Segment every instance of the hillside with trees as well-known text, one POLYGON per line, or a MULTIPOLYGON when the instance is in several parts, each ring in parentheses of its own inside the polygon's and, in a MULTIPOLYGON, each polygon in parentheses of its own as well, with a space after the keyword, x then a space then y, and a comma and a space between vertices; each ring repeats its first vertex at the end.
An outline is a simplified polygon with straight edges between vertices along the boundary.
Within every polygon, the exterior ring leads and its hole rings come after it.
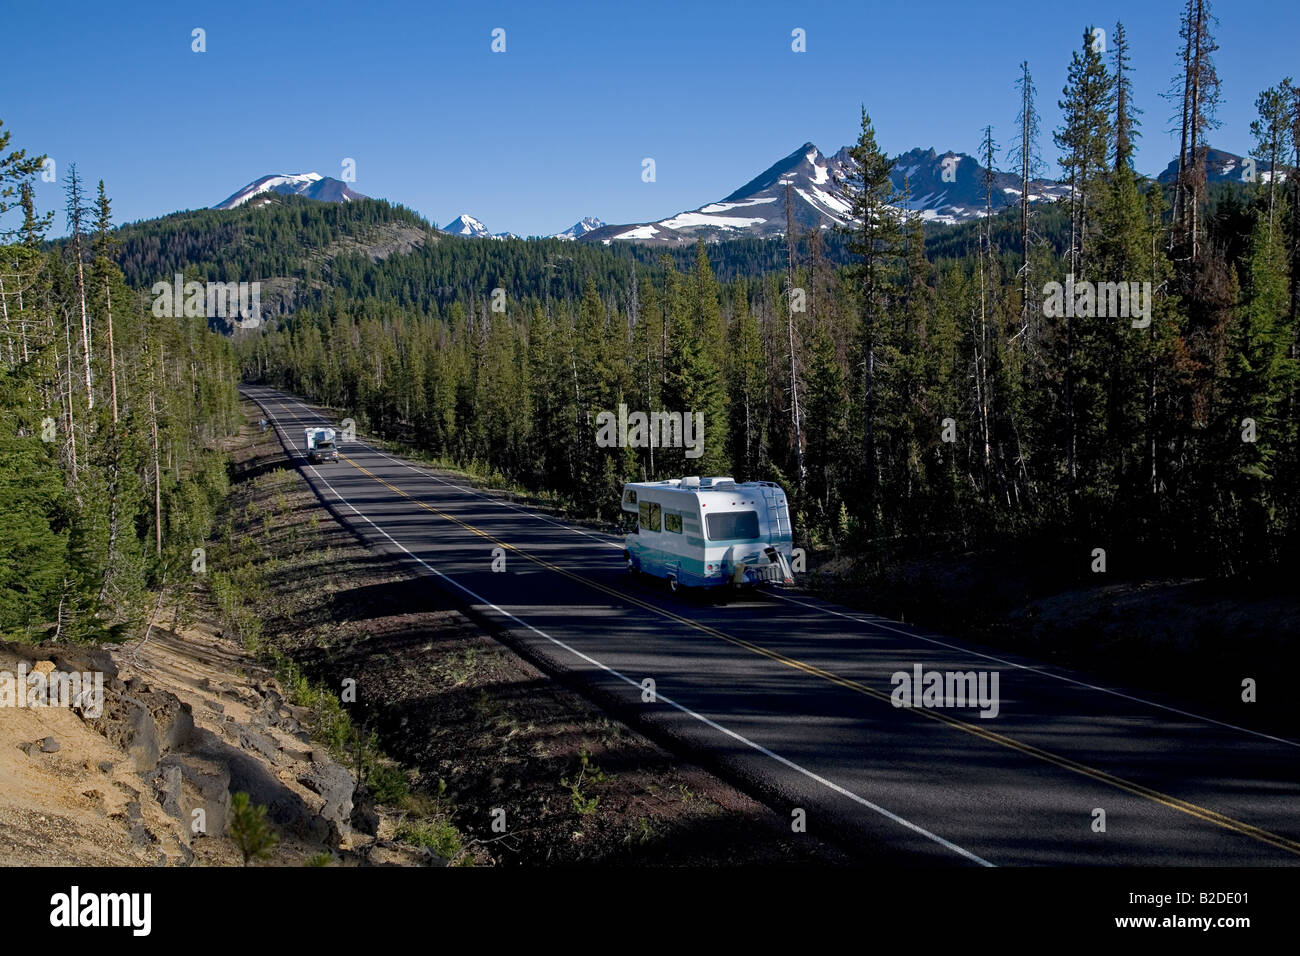
MULTIPOLYGON (((664 255, 680 269, 690 269, 694 256, 692 248, 654 249, 636 243, 588 244, 552 239, 481 240, 444 234, 411 210, 376 199, 331 204, 295 196, 267 195, 235 209, 185 211, 119 228, 114 258, 131 287, 147 288, 178 273, 199 281, 257 281, 287 286, 284 304, 273 301, 263 312, 273 326, 276 316, 331 301, 336 296, 350 301, 372 299, 418 310, 443 309, 497 287, 507 287, 513 296, 548 301, 581 297, 587 277, 595 280, 600 294, 613 297, 625 292, 633 270, 659 272, 664 255)), ((759 276, 782 268, 787 254, 785 242, 740 237, 717 246, 715 268, 722 280, 759 276)), ((825 236, 827 258, 835 262, 847 262, 843 236, 825 236)))
POLYGON ((37 210, 32 183, 45 159, 10 147, 10 132, 0 127, 0 476, 0 633, 5 639, 114 640, 140 635, 152 611, 175 598, 191 575, 192 551, 206 540, 214 508, 227 488, 225 461, 216 443, 237 426, 237 365, 230 341, 207 330, 204 320, 154 318, 148 298, 126 281, 114 258, 117 235, 104 182, 93 184, 71 163, 63 175, 65 209, 37 210), (54 246, 44 238, 56 212, 67 217, 68 239, 54 246))

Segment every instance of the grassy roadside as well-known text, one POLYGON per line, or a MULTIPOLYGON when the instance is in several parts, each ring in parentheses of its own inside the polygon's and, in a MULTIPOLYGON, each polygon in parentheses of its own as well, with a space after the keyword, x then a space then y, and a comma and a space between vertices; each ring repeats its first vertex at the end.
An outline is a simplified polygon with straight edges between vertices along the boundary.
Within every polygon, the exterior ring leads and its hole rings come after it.
MULTIPOLYGON (((264 623, 293 617, 293 601, 278 583, 287 575, 295 574, 302 555, 312 553, 312 539, 329 519, 312 514, 304 524, 293 520, 291 497, 302 482, 294 471, 273 468, 234 486, 219 514, 208 556, 206 596, 227 635, 239 640, 250 655, 272 667, 288 701, 305 711, 303 723, 313 741, 326 747, 333 757, 352 770, 379 814, 393 820, 393 839, 429 849, 453 866, 487 862, 487 856, 467 845, 450 819, 455 808, 444 797, 412 793, 410 773, 382 752, 378 735, 355 725, 341 693, 310 679, 294 659, 279 648, 264 623), (267 547, 270 541, 283 543, 285 551, 267 547)), ((256 451, 261 443, 255 439, 230 451, 233 456, 256 451)), ((333 546, 328 543, 319 558, 327 562, 333 558, 333 546)))

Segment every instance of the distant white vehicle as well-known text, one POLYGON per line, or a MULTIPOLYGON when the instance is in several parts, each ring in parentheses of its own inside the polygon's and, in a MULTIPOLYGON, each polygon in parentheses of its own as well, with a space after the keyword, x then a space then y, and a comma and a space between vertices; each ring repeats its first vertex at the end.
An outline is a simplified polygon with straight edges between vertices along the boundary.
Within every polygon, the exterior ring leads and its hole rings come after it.
POLYGON ((334 429, 326 427, 316 427, 305 429, 305 447, 308 461, 312 463, 318 463, 338 460, 338 450, 335 442, 336 434, 334 429))
POLYGON ((625 536, 625 557, 630 571, 665 578, 674 592, 680 587, 715 587, 731 584, 792 584, 792 532, 785 490, 771 482, 736 483, 731 477, 687 477, 655 482, 628 483, 623 487, 622 510, 637 515, 636 527, 625 536))

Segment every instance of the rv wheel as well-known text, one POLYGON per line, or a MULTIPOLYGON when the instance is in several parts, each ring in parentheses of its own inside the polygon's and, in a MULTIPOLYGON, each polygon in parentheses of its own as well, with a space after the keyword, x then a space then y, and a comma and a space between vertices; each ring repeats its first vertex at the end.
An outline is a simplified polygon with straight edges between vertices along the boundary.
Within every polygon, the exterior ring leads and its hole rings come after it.
POLYGON ((677 593, 679 589, 678 579, 677 579, 676 575, 669 575, 667 579, 671 592, 677 593))

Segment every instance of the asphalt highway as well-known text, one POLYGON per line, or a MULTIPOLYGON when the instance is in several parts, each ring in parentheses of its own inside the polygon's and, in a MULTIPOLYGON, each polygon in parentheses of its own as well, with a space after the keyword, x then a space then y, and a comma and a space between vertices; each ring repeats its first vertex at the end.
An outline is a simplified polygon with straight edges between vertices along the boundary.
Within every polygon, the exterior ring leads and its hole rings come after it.
POLYGON ((286 450, 324 505, 379 552, 419 570, 507 641, 614 712, 745 787, 814 834, 850 847, 861 860, 926 865, 1202 865, 1263 866, 1300 864, 1300 743, 1251 730, 1227 706, 1241 678, 1225 674, 1225 710, 1210 716, 1189 705, 842 607, 792 590, 759 591, 722 604, 673 594, 656 582, 633 579, 624 565, 621 539, 566 523, 468 487, 451 474, 408 463, 363 441, 342 443, 339 462, 311 466, 302 452, 306 426, 337 423, 282 391, 245 387, 279 432, 286 450), (982 717, 979 706, 896 706, 894 673, 921 671, 997 674, 997 716, 982 717), (505 556, 505 570, 493 571, 494 553, 505 556))

